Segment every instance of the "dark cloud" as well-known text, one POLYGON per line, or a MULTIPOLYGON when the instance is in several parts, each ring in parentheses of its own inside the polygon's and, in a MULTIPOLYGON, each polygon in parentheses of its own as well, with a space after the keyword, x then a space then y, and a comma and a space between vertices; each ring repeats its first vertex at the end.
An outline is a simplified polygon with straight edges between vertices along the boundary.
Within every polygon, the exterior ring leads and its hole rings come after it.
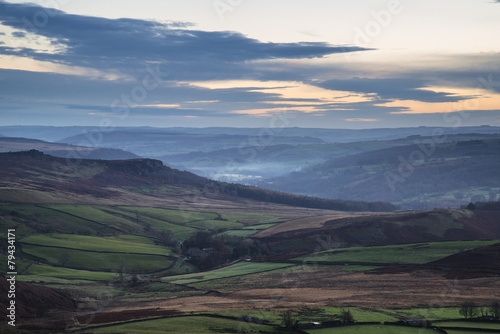
MULTIPOLYGON (((21 49, 5 47, 0 49, 1 54, 24 56, 40 60, 58 62, 66 64, 104 69, 117 68, 123 70, 144 66, 147 62, 157 62, 168 63, 174 68, 195 64, 198 69, 211 71, 212 67, 219 67, 255 60, 286 58, 284 59, 316 58, 338 53, 366 50, 358 47, 349 47, 333 46, 326 43, 264 43, 236 32, 224 31, 203 31, 188 29, 186 23, 178 22, 161 22, 132 19, 113 19, 67 14, 59 10, 43 8, 35 5, 15 4, 0 2, 0 22, 4 25, 23 31, 48 38, 55 45, 62 45, 66 49, 61 53, 49 53, 27 48, 21 49)), ((22 37, 22 33, 18 33, 18 37, 22 37)))
POLYGON ((26 37, 26 33, 24 32, 19 31, 15 32, 12 32, 11 35, 16 38, 22 38, 26 37))
POLYGON ((369 94, 376 94, 380 99, 395 100, 413 100, 425 102, 455 102, 470 98, 471 97, 457 96, 447 93, 437 92, 421 89, 428 86, 424 80, 409 78, 394 78, 384 79, 362 78, 355 78, 351 79, 335 79, 322 82, 317 85, 323 88, 332 90, 347 91, 369 94))

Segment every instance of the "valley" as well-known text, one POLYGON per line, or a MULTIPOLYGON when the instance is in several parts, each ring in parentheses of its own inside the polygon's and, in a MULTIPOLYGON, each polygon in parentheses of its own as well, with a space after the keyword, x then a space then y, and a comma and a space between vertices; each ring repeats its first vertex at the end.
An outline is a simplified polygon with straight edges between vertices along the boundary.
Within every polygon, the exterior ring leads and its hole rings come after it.
MULTIPOLYGON (((167 326, 172 333, 186 332, 186 328, 197 333, 244 332, 294 332, 298 329, 283 327, 283 316, 288 310, 299 323, 338 321, 343 310, 349 310, 358 324, 391 322, 414 317, 435 321, 460 318, 459 306, 470 300, 485 310, 494 300, 499 300, 500 210, 443 209, 409 212, 394 212, 392 206, 381 203, 376 206, 354 202, 333 201, 332 205, 345 207, 343 211, 319 208, 325 200, 298 201, 294 196, 214 181, 166 167, 159 161, 147 159, 109 161, 101 160, 81 160, 73 163, 35 151, 0 154, 0 219, 2 230, 15 229, 17 249, 16 258, 19 303, 27 306, 19 309, 19 332, 133 333, 162 331, 167 326), (48 297, 29 303, 29 293, 43 293, 48 297), (384 212, 368 211, 370 207, 392 209, 384 212)), ((346 326, 327 329, 303 329, 310 333, 343 333, 356 328, 346 326)), ((388 330, 389 325, 364 324, 366 331, 388 330)), ((0 302, 6 307, 6 293, 2 291, 0 302)), ((7 253, 0 256, 6 263, 7 253)), ((6 236, 1 237, 5 249, 6 236)))

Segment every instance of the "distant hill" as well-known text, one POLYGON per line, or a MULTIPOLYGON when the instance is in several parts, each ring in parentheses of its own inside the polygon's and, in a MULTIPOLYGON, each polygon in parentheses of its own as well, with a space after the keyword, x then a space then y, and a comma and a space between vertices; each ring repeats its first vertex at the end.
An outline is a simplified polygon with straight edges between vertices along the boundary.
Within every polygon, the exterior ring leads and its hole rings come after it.
MULTIPOLYGON (((3 184, 11 187, 15 184, 19 184, 19 189, 25 189, 22 196, 27 196, 32 198, 21 198, 25 202, 32 202, 47 191, 52 196, 91 196, 98 198, 110 198, 122 195, 117 189, 125 187, 164 186, 175 186, 193 193, 209 191, 216 188, 215 196, 229 196, 235 198, 243 198, 266 202, 312 208, 328 209, 350 211, 391 211, 397 209, 392 204, 378 202, 368 203, 352 201, 331 200, 295 195, 252 187, 213 181, 196 175, 189 172, 181 171, 164 166, 160 160, 148 159, 118 160, 114 161, 85 159, 74 162, 44 154, 35 150, 26 152, 6 153, 0 153, 0 176, 3 184)), ((178 196, 165 191, 164 196, 178 196)))
POLYGON ((458 207, 471 201, 496 200, 500 193, 500 138, 485 137, 485 139, 443 143, 430 147, 420 146, 416 144, 389 148, 333 159, 327 162, 281 177, 273 179, 263 185, 272 189, 327 198, 340 198, 365 201, 380 200, 397 203, 408 209, 431 209, 437 207, 458 207))
POLYGON ((0 152, 10 152, 25 151, 35 149, 47 154, 57 157, 66 158, 98 159, 111 160, 135 159, 140 157, 135 154, 118 149, 108 149, 70 145, 65 144, 53 143, 32 139, 23 138, 1 137, 0 140, 0 152))
MULTIPOLYGON (((132 152, 142 156, 154 158, 166 155, 177 154, 181 154, 193 152, 208 152, 216 150, 234 148, 242 148, 257 145, 264 146, 286 144, 314 144, 325 143, 320 139, 312 137, 294 137, 282 136, 259 138, 252 139, 248 136, 240 134, 205 134, 174 132, 168 129, 138 129, 134 130, 124 129, 117 129, 111 132, 102 134, 99 141, 95 143, 98 147, 114 148, 118 148, 132 152)), ((75 145, 89 141, 88 136, 84 134, 80 134, 75 136, 64 138, 57 142, 75 145)))
MULTIPOLYGON (((113 127, 111 132, 139 132, 152 134, 161 133, 200 135, 232 135, 264 139, 267 145, 273 145, 267 141, 272 137, 294 137, 298 138, 305 137, 315 138, 327 143, 344 143, 361 141, 392 140, 416 135, 423 136, 432 136, 437 129, 448 135, 468 133, 487 134, 500 134, 500 127, 486 126, 462 127, 417 127, 362 129, 346 129, 300 128, 296 127, 284 128, 282 123, 277 122, 276 127, 264 128, 234 128, 226 127, 192 128, 177 127, 165 128, 141 127, 113 127)), ((99 127, 91 126, 63 126, 59 127, 49 126, 0 126, 0 133, 10 137, 21 137, 51 141, 55 141, 79 135, 85 132, 103 132, 99 127)))

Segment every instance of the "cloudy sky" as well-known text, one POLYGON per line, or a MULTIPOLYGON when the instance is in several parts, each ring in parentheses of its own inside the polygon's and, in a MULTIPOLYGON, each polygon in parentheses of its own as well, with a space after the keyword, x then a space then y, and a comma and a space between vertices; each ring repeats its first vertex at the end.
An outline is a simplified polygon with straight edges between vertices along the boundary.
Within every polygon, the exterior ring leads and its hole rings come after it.
POLYGON ((286 126, 337 128, 378 128, 382 127, 500 125, 500 0, 357 0, 353 1, 317 0, 69 0, 0 1, 0 125, 54 125, 173 126, 206 127, 211 126, 266 127, 286 118, 286 126))

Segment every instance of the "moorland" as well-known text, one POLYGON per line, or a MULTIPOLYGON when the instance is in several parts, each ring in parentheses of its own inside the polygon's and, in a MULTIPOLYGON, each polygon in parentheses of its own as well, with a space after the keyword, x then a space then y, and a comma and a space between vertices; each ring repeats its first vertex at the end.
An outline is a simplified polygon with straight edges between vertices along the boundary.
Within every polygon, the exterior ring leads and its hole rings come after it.
MULTIPOLYGON (((130 156, 124 151, 101 151, 102 156, 90 159, 67 154, 83 151, 73 143, 60 143, 1 138, 6 153, 0 153, 0 224, 2 228, 2 263, 9 261, 7 229, 15 229, 16 303, 17 333, 295 333, 432 333, 434 326, 449 333, 462 333, 467 326, 477 333, 500 330, 497 321, 479 322, 470 320, 482 315, 495 316, 495 302, 500 301, 500 211, 496 196, 462 206, 409 211, 385 201, 364 202, 359 199, 323 199, 209 179, 166 166, 163 160, 130 156), (433 322, 401 327, 404 319, 420 319, 433 322), (464 315, 462 311, 468 304, 474 313, 464 315), (116 160, 104 160, 105 155, 113 156, 116 160)), ((452 134, 435 148, 437 156, 427 163, 443 164, 447 161, 456 161, 448 168, 475 171, 490 181, 485 187, 494 193, 497 182, 477 166, 495 167, 495 134, 452 134), (463 157, 477 151, 477 159, 469 160, 463 157)), ((349 151, 360 142, 323 143, 320 152, 343 148, 349 151)), ((368 139, 375 148, 370 159, 380 157, 376 150, 391 150, 386 141, 368 139)), ((8 281, 1 279, 0 300, 2 310, 7 308, 8 281)), ((413 139, 399 140, 397 155, 406 155, 413 139)), ((353 154, 344 156, 346 165, 359 160, 353 154)), ((473 180, 467 187, 486 192, 473 180)), ((301 145, 291 145, 292 151, 304 149, 301 145)), ((323 184, 337 185, 330 177, 323 184)), ((3 322, 1 330, 13 329, 3 322)))

